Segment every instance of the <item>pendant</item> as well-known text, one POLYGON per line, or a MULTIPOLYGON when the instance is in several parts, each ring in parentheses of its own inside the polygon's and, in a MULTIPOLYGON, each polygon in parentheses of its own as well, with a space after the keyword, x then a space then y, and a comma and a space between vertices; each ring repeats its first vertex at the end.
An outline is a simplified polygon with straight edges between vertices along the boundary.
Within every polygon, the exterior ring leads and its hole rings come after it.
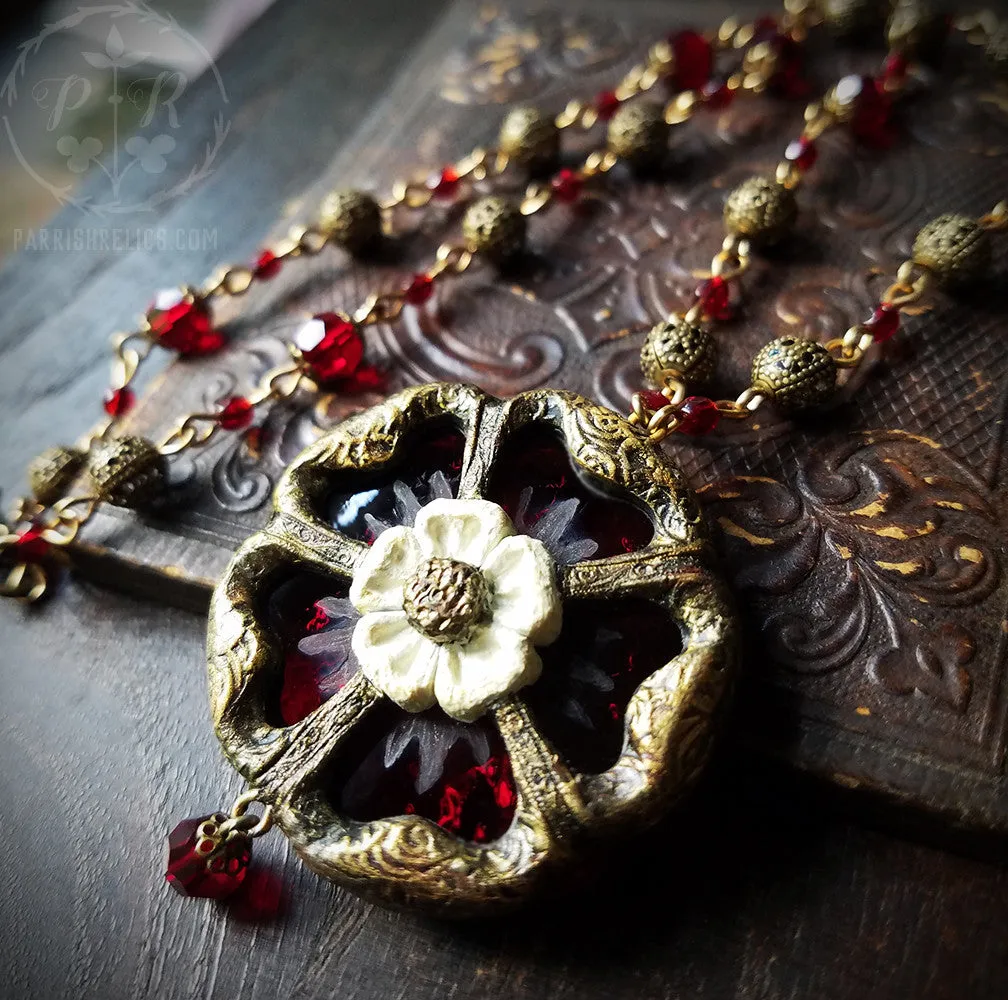
POLYGON ((300 454, 275 490, 273 519, 238 550, 212 598, 208 642, 210 706, 222 749, 309 868, 357 892, 389 902, 428 904, 453 913, 518 901, 614 833, 655 821, 694 783, 707 757, 719 708, 731 685, 736 659, 736 624, 725 589, 710 569, 711 551, 698 507, 675 464, 622 417, 577 395, 547 388, 500 400, 465 385, 434 384, 411 388, 344 422, 300 454))

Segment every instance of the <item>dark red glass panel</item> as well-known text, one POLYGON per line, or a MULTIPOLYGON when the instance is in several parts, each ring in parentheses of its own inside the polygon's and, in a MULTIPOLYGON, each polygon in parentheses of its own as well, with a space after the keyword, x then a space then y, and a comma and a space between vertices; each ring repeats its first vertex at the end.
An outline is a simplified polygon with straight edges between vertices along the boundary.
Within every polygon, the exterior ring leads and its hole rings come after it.
POLYGON ((481 843, 496 840, 510 828, 516 806, 516 793, 510 761, 499 732, 486 718, 467 724, 452 720, 437 709, 412 715, 387 702, 375 708, 342 745, 325 783, 334 808, 343 816, 360 821, 416 814, 464 839, 481 843))
POLYGON ((290 725, 304 718, 335 693, 356 673, 359 667, 350 650, 352 632, 358 616, 347 598, 347 587, 330 578, 305 572, 290 578, 274 591, 268 602, 267 621, 274 634, 279 638, 284 655, 283 674, 270 722, 277 725, 290 725))
POLYGON ((465 439, 454 423, 439 421, 410 435, 401 444, 396 458, 373 474, 352 473, 343 478, 327 501, 326 516, 335 528, 350 537, 370 544, 384 527, 404 523, 411 524, 417 510, 436 497, 456 495, 461 475, 465 439))
POLYGON ((653 536, 653 525, 645 514, 628 503, 602 492, 575 471, 560 437, 545 426, 531 426, 512 434, 502 444, 486 495, 505 509, 520 531, 541 538, 558 562, 567 564, 586 558, 600 558, 637 550, 647 544, 653 536))
POLYGON ((607 601, 586 600, 566 602, 562 633, 553 645, 539 649, 544 665, 540 679, 522 693, 542 730, 571 768, 582 773, 600 773, 613 765, 622 751, 625 709, 638 685, 682 650, 680 631, 661 608, 644 600, 628 599, 607 601))

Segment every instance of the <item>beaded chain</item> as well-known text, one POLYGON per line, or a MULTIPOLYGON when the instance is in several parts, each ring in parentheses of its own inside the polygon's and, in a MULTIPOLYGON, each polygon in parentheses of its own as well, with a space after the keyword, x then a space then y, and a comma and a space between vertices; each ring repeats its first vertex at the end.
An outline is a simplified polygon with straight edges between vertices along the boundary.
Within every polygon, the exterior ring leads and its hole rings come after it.
POLYGON ((47 572, 101 502, 140 510, 157 504, 164 492, 167 457, 208 443, 220 430, 253 435, 256 411, 302 392, 328 392, 369 385, 362 329, 395 321, 406 307, 421 308, 432 298, 439 281, 464 273, 477 259, 504 266, 524 249, 528 218, 577 199, 621 162, 637 172, 652 169, 664 158, 671 132, 702 110, 721 111, 739 95, 768 93, 791 98, 807 96, 802 45, 810 29, 824 23, 839 37, 855 36, 884 26, 890 52, 878 77, 846 77, 805 109, 803 131, 788 147, 773 177, 752 177, 729 194, 724 209, 725 239, 686 314, 673 314, 650 330, 641 352, 641 372, 656 387, 633 393, 629 420, 657 443, 673 432, 701 434, 713 431, 722 417, 747 419, 767 400, 790 412, 823 404, 835 390, 840 370, 858 366, 871 346, 896 334, 902 309, 921 298, 933 279, 954 285, 983 271, 990 258, 989 231, 1008 229, 1008 202, 1003 201, 981 219, 942 215, 922 228, 906 261, 870 318, 828 344, 788 337, 767 344, 754 359, 751 383, 734 401, 686 395, 712 375, 717 348, 708 328, 731 314, 732 287, 747 271, 752 253, 784 236, 797 218, 796 190, 817 159, 816 141, 827 129, 846 124, 858 140, 875 146, 888 144, 891 107, 918 63, 934 62, 952 28, 985 50, 996 71, 1005 72, 1007 31, 988 13, 949 19, 926 10, 915 0, 901 0, 890 10, 872 0, 786 0, 782 14, 744 23, 729 17, 714 32, 680 31, 654 44, 617 86, 587 101, 573 100, 554 118, 531 107, 515 107, 504 117, 495 149, 478 148, 426 178, 396 181, 385 199, 360 191, 337 191, 325 198, 317 221, 294 227, 280 243, 262 250, 253 264, 222 267, 200 287, 183 286, 158 293, 135 331, 114 334, 111 385, 103 401, 106 418, 79 447, 50 447, 28 466, 31 497, 16 501, 9 524, 0 524, 0 558, 8 568, 0 594, 35 602, 47 591, 47 572), (292 338, 289 362, 266 373, 251 393, 226 398, 215 411, 189 413, 160 441, 110 434, 134 403, 133 381, 155 346, 188 358, 211 354, 227 344, 212 320, 216 300, 242 296, 257 282, 270 280, 292 259, 316 255, 331 243, 360 258, 438 200, 465 208, 459 241, 441 243, 431 264, 396 290, 370 295, 351 315, 324 312, 309 319, 292 338), (563 132, 605 126, 605 140, 575 167, 557 168, 563 132), (521 199, 481 192, 483 183, 524 176, 529 180, 521 199), (85 469, 91 488, 83 497, 65 495, 85 469), (674 94, 662 103, 646 96, 662 81, 674 94), (727 76, 718 73, 718 62, 731 57, 737 64, 727 76))

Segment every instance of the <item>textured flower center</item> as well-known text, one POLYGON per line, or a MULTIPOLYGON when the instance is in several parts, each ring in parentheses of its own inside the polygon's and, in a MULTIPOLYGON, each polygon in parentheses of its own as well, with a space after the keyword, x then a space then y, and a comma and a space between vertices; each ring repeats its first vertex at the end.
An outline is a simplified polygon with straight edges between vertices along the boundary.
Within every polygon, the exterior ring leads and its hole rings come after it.
POLYGON ((468 642, 477 626, 489 617, 490 595, 486 579, 478 569, 468 564, 448 558, 432 557, 421 563, 413 577, 404 588, 403 608, 411 625, 434 642, 440 644, 468 642))

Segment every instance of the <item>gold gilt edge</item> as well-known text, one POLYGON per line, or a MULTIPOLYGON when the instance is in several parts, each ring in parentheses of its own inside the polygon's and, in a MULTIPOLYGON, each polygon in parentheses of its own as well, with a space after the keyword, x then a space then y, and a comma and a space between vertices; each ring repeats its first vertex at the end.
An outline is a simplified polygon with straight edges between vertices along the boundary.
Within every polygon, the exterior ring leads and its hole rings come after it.
POLYGON ((303 543, 276 536, 277 520, 243 544, 213 594, 208 634, 208 668, 211 707, 219 740, 232 764, 277 807, 278 822, 311 869, 361 891, 404 902, 424 901, 455 909, 522 897, 550 870, 568 857, 572 844, 610 828, 653 821, 696 779, 707 757, 719 706, 729 688, 737 658, 737 635, 727 594, 705 569, 706 545, 693 500, 670 461, 646 445, 623 419, 572 393, 533 391, 503 403, 466 386, 432 385, 406 390, 338 427, 302 454, 285 475, 276 495, 276 510, 302 524, 317 521, 311 505, 325 487, 323 470, 360 469, 392 459, 404 433, 418 423, 453 413, 468 432, 462 481, 471 467, 486 471, 493 462, 476 458, 476 452, 493 455, 506 432, 530 421, 544 421, 562 431, 574 461, 621 492, 631 492, 652 517, 656 538, 641 552, 642 578, 637 580, 620 558, 611 584, 622 592, 637 590, 666 607, 685 635, 684 650, 640 685, 626 711, 624 750, 614 767, 600 775, 571 775, 546 741, 536 733, 519 698, 513 698, 493 710, 514 760, 519 803, 513 825, 501 839, 485 847, 463 842, 424 819, 408 817, 360 823, 339 817, 310 779, 353 724, 352 712, 366 713, 378 696, 362 677, 298 724, 279 730, 267 724, 259 680, 279 665, 280 651, 256 614, 257 598, 283 563, 301 559, 303 543), (514 418, 492 419, 493 434, 480 433, 480 413, 494 409, 514 418), (648 549, 671 558, 657 580, 648 549), (297 779, 284 780, 292 768, 297 779))

